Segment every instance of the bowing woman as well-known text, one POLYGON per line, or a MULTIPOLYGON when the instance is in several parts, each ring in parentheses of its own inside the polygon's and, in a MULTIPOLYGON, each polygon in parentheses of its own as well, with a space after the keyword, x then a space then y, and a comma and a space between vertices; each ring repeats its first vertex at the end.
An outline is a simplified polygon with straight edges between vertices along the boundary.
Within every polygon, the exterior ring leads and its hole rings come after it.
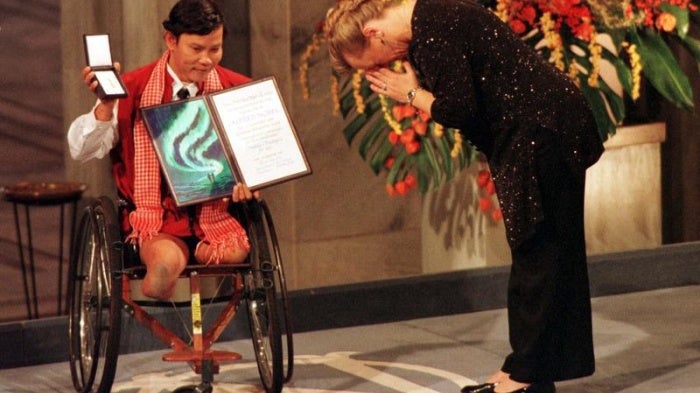
POLYGON ((550 393, 555 391, 554 382, 591 375, 594 371, 590 297, 583 220, 585 170, 597 161, 604 150, 591 109, 574 82, 547 62, 482 5, 470 0, 340 0, 327 14, 325 32, 333 65, 340 73, 362 68, 374 92, 411 105, 430 114, 433 120, 447 127, 456 128, 487 157, 503 212, 507 238, 512 257, 507 306, 511 351, 497 370, 480 385, 463 387, 462 392, 497 393, 550 393), (395 72, 388 66, 396 60, 403 62, 405 72, 395 72))

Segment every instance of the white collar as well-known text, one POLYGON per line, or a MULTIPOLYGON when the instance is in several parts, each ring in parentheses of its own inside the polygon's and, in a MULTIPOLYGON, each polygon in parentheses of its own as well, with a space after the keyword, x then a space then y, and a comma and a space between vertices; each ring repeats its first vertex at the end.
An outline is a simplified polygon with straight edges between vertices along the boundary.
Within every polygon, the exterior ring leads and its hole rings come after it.
POLYGON ((167 70, 170 75, 173 79, 172 89, 173 95, 173 99, 177 98, 177 93, 182 87, 187 88, 190 94, 190 97, 195 97, 198 91, 198 87, 196 83, 192 82, 186 84, 181 81, 169 64, 167 64, 167 70))

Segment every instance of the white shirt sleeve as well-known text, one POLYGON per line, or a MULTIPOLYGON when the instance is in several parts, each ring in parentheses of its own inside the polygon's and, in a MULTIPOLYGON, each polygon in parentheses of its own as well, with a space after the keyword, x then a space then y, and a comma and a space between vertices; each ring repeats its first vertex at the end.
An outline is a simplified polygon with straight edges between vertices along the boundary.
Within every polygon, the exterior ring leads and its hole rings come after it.
POLYGON ((116 144, 119 138, 117 123, 118 102, 115 106, 111 121, 98 121, 94 115, 94 110, 97 104, 93 107, 91 111, 76 118, 69 127, 67 137, 70 153, 72 158, 79 161, 84 162, 94 158, 99 159, 105 157, 116 144))

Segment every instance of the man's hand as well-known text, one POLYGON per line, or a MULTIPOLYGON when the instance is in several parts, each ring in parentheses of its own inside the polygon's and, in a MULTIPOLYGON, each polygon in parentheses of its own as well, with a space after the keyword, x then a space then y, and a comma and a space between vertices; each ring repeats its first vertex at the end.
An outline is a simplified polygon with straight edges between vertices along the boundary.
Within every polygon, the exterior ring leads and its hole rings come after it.
POLYGON ((257 199, 260 195, 259 191, 252 192, 244 183, 239 183, 234 186, 232 193, 232 198, 233 202, 242 202, 250 200, 254 198, 257 199))
MULTIPOLYGON (((117 101, 117 99, 101 99, 100 102, 95 109, 94 114, 96 119, 102 121, 110 121, 113 115, 113 111, 117 101)), ((92 93, 96 95, 97 88, 99 84, 92 69, 87 65, 82 71, 83 80, 85 84, 92 93)), ((114 66, 118 74, 121 68, 120 63, 116 62, 115 61, 114 66)))

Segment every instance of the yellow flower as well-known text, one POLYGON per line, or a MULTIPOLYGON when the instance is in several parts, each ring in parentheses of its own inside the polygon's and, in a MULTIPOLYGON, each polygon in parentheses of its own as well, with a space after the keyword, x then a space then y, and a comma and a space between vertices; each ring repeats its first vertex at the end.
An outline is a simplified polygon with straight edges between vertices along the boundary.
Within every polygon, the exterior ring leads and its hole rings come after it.
POLYGON ((362 84, 363 72, 362 70, 358 70, 353 73, 352 78, 353 95, 355 102, 356 111, 360 114, 364 113, 365 107, 365 102, 360 90, 362 84))
POLYGON ((554 64, 556 68, 563 71, 566 68, 563 60, 563 48, 561 36, 555 31, 555 24, 551 17, 551 13, 547 12, 542 15, 540 21, 542 30, 547 46, 551 52, 549 62, 554 64))
POLYGON ((453 130, 453 136, 455 141, 452 149, 450 154, 452 158, 457 158, 462 150, 462 145, 463 141, 461 133, 457 130, 453 130))
POLYGON ((444 133, 444 128, 441 124, 437 123, 434 123, 433 134, 435 138, 442 138, 444 133))
POLYGON ((580 81, 578 77, 580 73, 579 69, 578 64, 574 58, 570 63, 567 75, 576 85, 578 87, 580 87, 580 81))
POLYGON ((308 84, 308 71, 309 65, 308 65, 310 57, 319 49, 320 45, 324 40, 323 35, 318 33, 313 35, 311 41, 307 46, 304 52, 301 56, 300 60, 299 73, 300 84, 302 89, 302 96, 306 101, 310 96, 308 84))
POLYGON ((391 110, 389 107, 386 96, 380 94, 379 97, 384 119, 391 128, 396 134, 401 135, 403 131, 402 127, 394 118, 391 110))
POLYGON ((591 40, 589 44, 589 50, 591 55, 590 60, 592 65, 589 74, 588 81, 588 85, 592 87, 598 87, 598 83, 600 74, 600 62, 602 55, 603 48, 597 41, 598 33, 594 31, 591 36, 591 40))
POLYGON ((632 75, 632 83, 633 81, 631 96, 632 100, 636 100, 640 97, 641 77, 643 67, 641 62, 641 58, 638 52, 635 44, 630 44, 626 42, 622 44, 626 49, 629 56, 632 75))
POLYGON ((337 76, 331 75, 330 79, 331 79, 330 83, 331 87, 331 96, 333 104, 333 115, 340 115, 340 101, 339 82, 337 76))
POLYGON ((510 0, 498 0, 497 3, 495 11, 495 15, 499 17, 503 22, 505 22, 509 21, 510 17, 508 10, 509 10, 510 6, 510 0))

